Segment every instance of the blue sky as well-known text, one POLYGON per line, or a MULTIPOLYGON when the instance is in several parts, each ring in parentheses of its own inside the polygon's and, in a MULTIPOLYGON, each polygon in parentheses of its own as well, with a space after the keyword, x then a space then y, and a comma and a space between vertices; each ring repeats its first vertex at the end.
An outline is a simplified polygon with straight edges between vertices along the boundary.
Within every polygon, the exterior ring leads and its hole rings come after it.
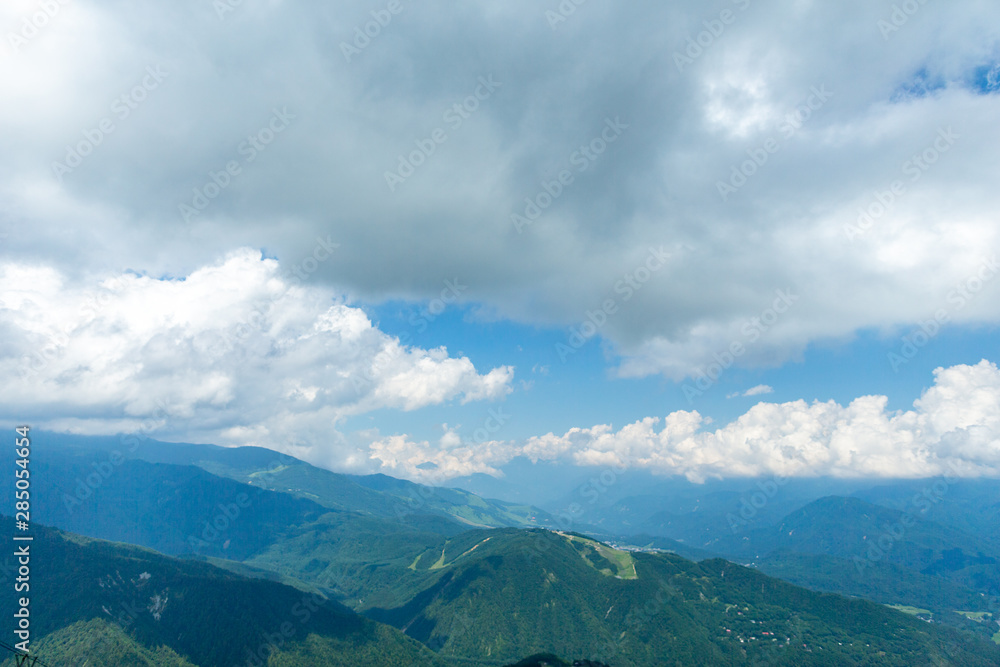
MULTIPOLYGON (((467 355, 479 368, 513 364, 517 370, 514 392, 499 404, 512 418, 498 435, 504 438, 526 438, 552 431, 559 434, 575 426, 602 424, 623 425, 650 415, 663 416, 676 410, 697 410, 720 425, 731 422, 758 401, 835 401, 844 405, 859 396, 875 394, 888 396, 890 410, 907 410, 933 380, 933 369, 1000 358, 1000 337, 996 326, 946 326, 911 358, 893 368, 889 355, 900 351, 902 338, 914 330, 904 326, 893 332, 862 331, 848 340, 827 340, 810 345, 799 359, 771 367, 749 369, 735 365, 725 372, 717 384, 689 402, 682 389, 691 379, 679 382, 660 377, 620 378, 613 373, 617 361, 612 345, 596 336, 563 362, 555 346, 568 340, 569 329, 541 328, 505 322, 485 322, 475 316, 477 306, 449 307, 439 314, 431 314, 428 303, 390 303, 364 307, 382 330, 422 347, 446 346, 454 355, 467 355), (760 385, 772 387, 773 393, 755 396, 730 396, 760 385)), ((386 410, 354 418, 344 426, 362 429, 377 423, 385 432, 406 432, 429 440, 439 435, 442 423, 461 424, 465 433, 479 427, 492 405, 453 403, 423 410, 417 414, 386 410)), ((475 440, 471 433, 462 438, 475 440)))

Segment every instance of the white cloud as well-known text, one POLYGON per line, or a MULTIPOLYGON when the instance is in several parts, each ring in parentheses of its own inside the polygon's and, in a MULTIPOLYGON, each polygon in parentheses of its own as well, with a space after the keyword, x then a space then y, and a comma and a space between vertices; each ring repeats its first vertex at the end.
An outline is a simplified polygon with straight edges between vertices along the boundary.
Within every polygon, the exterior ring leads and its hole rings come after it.
MULTIPOLYGON (((406 346, 373 326, 363 311, 348 305, 332 289, 308 285, 282 274, 278 261, 262 259, 259 252, 244 248, 178 279, 160 279, 129 273, 104 278, 96 290, 81 289, 52 267, 26 263, 0 262, 0 321, 4 342, 0 352, 0 371, 7 380, 0 386, 0 400, 7 412, 41 427, 89 433, 111 433, 141 429, 155 435, 178 434, 232 444, 258 444, 276 448, 337 448, 335 426, 346 417, 384 408, 414 410, 455 400, 463 402, 498 399, 510 393, 514 369, 504 366, 479 374, 468 357, 454 358, 443 348, 428 350, 406 346)), ((312 454, 336 461, 329 451, 312 454)))
POLYGON ((426 441, 414 442, 404 435, 394 435, 375 439, 370 446, 370 458, 378 463, 381 472, 430 484, 440 484, 451 478, 479 473, 502 476, 497 466, 510 461, 511 449, 507 443, 496 441, 488 441, 477 443, 462 442, 454 430, 447 430, 435 446, 426 441))
MULTIPOLYGON (((579 325, 651 245, 683 249, 599 331, 620 356, 619 375, 685 378, 745 337, 741 327, 768 306, 775 289, 793 289, 802 300, 736 360, 744 366, 779 365, 818 340, 847 337, 860 329, 890 330, 929 317, 969 268, 1000 249, 998 170, 1000 96, 996 91, 1000 5, 928 3, 886 40, 877 26, 891 8, 870 1, 749 3, 693 63, 678 73, 672 57, 719 15, 700 1, 587 4, 554 34, 537 3, 520 0, 454 9, 435 0, 407 8, 348 64, 340 48, 370 16, 366 2, 244 2, 221 21, 209 3, 192 0, 138 5, 73 0, 18 51, 0 59, 0 84, 7 102, 0 111, 0 224, 9 227, 4 250, 68 271, 108 264, 146 267, 156 274, 188 275, 235 246, 265 247, 284 261, 305 256, 317 234, 329 234, 346 248, 342 261, 323 265, 313 278, 368 300, 435 297, 442 277, 459 275, 475 288, 468 296, 497 317, 546 326, 579 325), (568 164, 568 157, 616 115, 629 125, 627 132, 560 195, 524 235, 515 234, 509 216, 568 164), (297 118, 186 227, 177 208, 230 160, 242 160, 238 145, 266 123, 274 107, 286 106, 297 118), (390 194, 383 175, 439 126, 449 137, 397 192, 390 194), (781 146, 736 193, 723 203, 715 185, 773 136, 781 146), (850 241, 843 230, 896 178, 908 188, 864 236, 850 241), (915 181, 901 171, 905 161, 928 149, 941 127, 953 127, 961 139, 915 181), (108 117, 116 126, 72 172, 59 181, 50 168, 108 117), (492 74, 504 84, 456 129, 442 115, 476 89, 478 77, 492 74), (170 74, 124 119, 111 108, 157 64, 170 74), (780 127, 822 85, 834 95, 787 139, 780 127), (615 45, 613 52, 581 52, 578 44, 595 40, 615 45)), ((1000 322, 1000 299, 982 297, 952 315, 955 323, 1000 322)), ((0 20, 16 31, 39 4, 19 0, 0 4, 0 20)))
POLYGON ((452 477, 478 472, 493 473, 500 466, 519 455, 537 460, 560 460, 587 466, 621 466, 646 469, 663 474, 679 474, 697 482, 712 477, 771 475, 857 477, 922 477, 943 474, 1000 476, 1000 369, 985 359, 978 364, 936 369, 934 383, 915 403, 911 411, 888 412, 886 396, 862 396, 845 406, 832 402, 758 403, 731 424, 713 431, 702 430, 708 423, 697 411, 676 411, 663 418, 649 417, 614 431, 610 425, 571 429, 561 436, 550 434, 529 438, 525 443, 495 442, 455 449, 408 441, 404 435, 383 439, 372 444, 371 457, 396 474, 420 480, 424 474, 417 466, 428 461, 437 464, 436 477, 452 477))
POLYGON ((774 392, 774 389, 768 385, 763 384, 752 387, 743 392, 735 392, 727 395, 727 398, 744 397, 751 397, 761 395, 769 394, 774 392))

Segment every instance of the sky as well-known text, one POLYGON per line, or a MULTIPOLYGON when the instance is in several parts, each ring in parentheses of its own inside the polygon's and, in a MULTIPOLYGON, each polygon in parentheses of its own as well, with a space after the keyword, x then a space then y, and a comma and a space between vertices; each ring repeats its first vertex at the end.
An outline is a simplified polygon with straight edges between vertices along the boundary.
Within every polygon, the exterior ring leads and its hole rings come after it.
POLYGON ((389 474, 434 484, 477 473, 502 476, 514 460, 624 467, 692 479, 766 474, 856 476, 1000 475, 998 141, 1000 134, 1000 6, 989 2, 749 0, 609 3, 598 0, 488 3, 187 0, 157 4, 75 0, 7 0, 0 9, 0 327, 0 422, 84 434, 142 433, 163 440, 271 447, 337 471, 389 474))

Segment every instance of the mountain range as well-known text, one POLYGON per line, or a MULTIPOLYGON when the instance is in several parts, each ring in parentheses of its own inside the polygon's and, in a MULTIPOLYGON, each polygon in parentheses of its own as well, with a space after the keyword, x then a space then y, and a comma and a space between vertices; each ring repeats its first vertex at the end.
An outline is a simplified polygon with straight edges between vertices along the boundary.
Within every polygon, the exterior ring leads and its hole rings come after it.
MULTIPOLYGON (((482 498, 468 491, 429 487, 387 477, 340 475, 267 450, 37 434, 32 468, 38 568, 34 646, 47 664, 83 664, 74 656, 87 655, 105 664, 166 665, 253 664, 254 650, 262 664, 497 665, 565 660, 627 666, 673 664, 1000 665, 1000 647, 989 640, 995 631, 996 548, 992 534, 972 535, 965 529, 988 518, 969 519, 958 527, 940 522, 970 507, 989 507, 990 484, 954 495, 950 511, 939 505, 925 516, 887 506, 913 498, 895 486, 809 500, 772 522, 759 519, 721 532, 714 526, 733 494, 701 516, 711 530, 656 534, 608 530, 608 521, 563 526, 557 504, 547 508, 482 498), (905 528, 880 555, 868 550, 895 523, 905 528)), ((686 506, 707 507, 697 497, 671 506, 681 516, 686 506)), ((647 504, 650 516, 670 510, 669 502, 647 504)), ((641 513, 634 500, 618 499, 632 516, 641 513)), ((9 555, 1 567, 13 571, 9 555)))

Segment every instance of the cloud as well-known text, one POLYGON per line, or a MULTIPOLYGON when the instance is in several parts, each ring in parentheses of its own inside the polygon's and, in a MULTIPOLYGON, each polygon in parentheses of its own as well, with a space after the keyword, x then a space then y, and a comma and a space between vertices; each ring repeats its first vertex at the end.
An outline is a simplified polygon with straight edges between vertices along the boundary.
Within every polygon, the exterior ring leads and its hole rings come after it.
POLYGON ((0 388, 0 399, 9 413, 40 427, 89 433, 113 433, 141 429, 160 436, 198 437, 227 444, 257 444, 279 449, 324 450, 323 456, 344 465, 334 454, 347 447, 335 428, 344 418, 381 409, 414 410, 445 403, 500 399, 511 391, 513 368, 504 365, 480 374, 467 357, 450 357, 446 349, 409 348, 372 325, 365 313, 329 288, 307 284, 274 260, 262 258, 259 251, 242 249, 179 278, 159 278, 131 273, 104 276, 92 289, 85 289, 48 265, 0 262, 0 326, 5 344, 0 349, 0 370, 7 379, 0 388))
POLYGON ((448 429, 435 445, 426 441, 414 442, 404 435, 381 437, 373 441, 369 448, 370 458, 378 464, 380 472, 429 484, 439 484, 453 478, 478 473, 503 476, 498 467, 512 458, 510 444, 500 441, 488 441, 473 443, 462 441, 454 429, 448 429))
POLYGON ((762 384, 753 387, 741 393, 739 392, 735 392, 727 395, 727 398, 744 397, 749 397, 773 393, 774 389, 768 385, 762 384))
MULTIPOLYGON (((455 7, 441 1, 410 4, 349 60, 343 48, 371 18, 371 3, 247 0, 221 16, 203 0, 143 4, 74 0, 0 63, 0 83, 8 103, 0 111, 0 225, 8 234, 3 249, 34 264, 60 267, 69 280, 105 265, 146 267, 153 275, 188 275, 238 246, 264 248, 287 264, 308 255, 316 235, 331 235, 344 249, 341 261, 321 265, 312 280, 365 301, 434 298, 443 279, 458 276, 471 287, 464 297, 501 319, 555 328, 581 323, 609 297, 621 307, 601 329, 619 376, 690 377, 738 342, 746 347, 735 363, 750 367, 783 364, 817 340, 846 338, 860 329, 888 330, 927 319, 974 266, 1000 249, 997 143, 1000 4, 976 3, 959 11, 944 3, 926 3, 896 31, 880 30, 891 8, 862 0, 831 3, 793 1, 731 3, 736 20, 682 69, 676 59, 719 13, 699 2, 588 3, 552 29, 543 6, 524 0, 455 7), (639 266, 650 246, 676 249, 667 265, 626 303, 614 286, 639 266), (517 234, 509 217, 550 188, 563 168, 575 178, 524 233, 517 234), (744 332, 770 305, 778 288, 800 295, 795 307, 751 341, 744 332), (630 127, 594 160, 571 162, 617 116, 630 127), (861 235, 847 233, 898 181, 905 187, 861 235), (384 174, 400 170, 400 160, 423 163, 392 193, 384 174), (280 133, 267 133, 275 108, 294 116, 280 133), (186 224, 178 208, 201 196, 206 206, 186 224), (929 152, 948 127, 958 136, 946 152, 929 152), (474 98, 482 76, 501 83, 486 99, 474 98), (52 170, 74 153, 86 153, 69 174, 52 170), (754 172, 723 200, 718 185, 740 181, 739 170, 754 172), (439 128, 447 137, 411 161, 439 128), (252 136, 270 140, 264 150, 248 150, 252 136), (580 43, 612 45, 608 51, 580 51, 580 43), (166 73, 161 82, 147 79, 149 67, 166 73)), ((1000 298, 977 298, 951 316, 954 323, 1000 322, 1000 298)), ((38 9, 36 1, 14 0, 0 5, 0 20, 17 32, 38 9)))
POLYGON ((547 461, 558 460, 585 466, 625 466, 702 481, 710 477, 756 476, 765 475, 859 477, 925 477, 948 473, 963 476, 1000 476, 1000 369, 986 359, 977 364, 935 369, 934 382, 908 411, 888 412, 886 396, 862 396, 843 407, 835 402, 758 403, 732 423, 713 431, 703 430, 708 423, 697 411, 676 411, 663 418, 649 417, 615 430, 609 424, 571 429, 561 436, 550 433, 522 442, 488 442, 479 447, 471 445, 450 446, 411 442, 401 435, 374 442, 370 456, 394 473, 421 480, 418 464, 430 460, 438 465, 436 477, 452 477, 478 472, 493 474, 505 463, 518 456, 547 461))

